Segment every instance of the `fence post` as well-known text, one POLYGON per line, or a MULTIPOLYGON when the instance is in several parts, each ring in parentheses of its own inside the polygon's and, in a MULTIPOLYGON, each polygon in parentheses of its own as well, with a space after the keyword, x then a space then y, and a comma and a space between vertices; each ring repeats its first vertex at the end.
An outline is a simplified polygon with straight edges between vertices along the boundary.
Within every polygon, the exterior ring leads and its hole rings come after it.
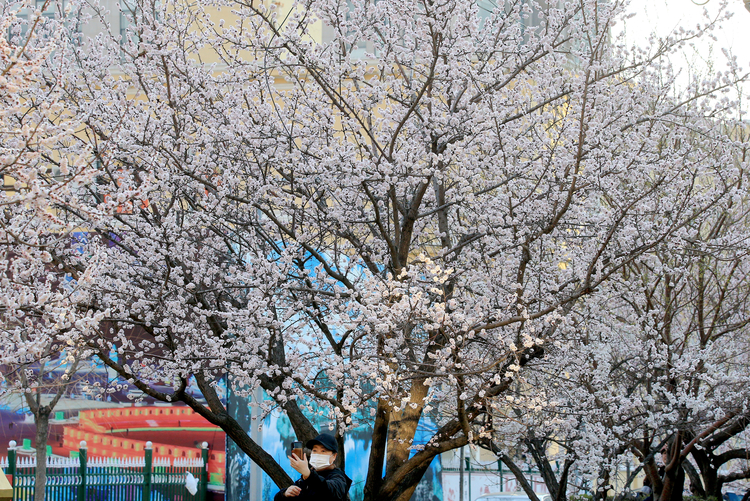
POLYGON ((209 454, 208 447, 208 443, 204 441, 201 448, 201 456, 203 460, 203 465, 201 469, 199 483, 199 501, 205 501, 207 495, 208 473, 208 460, 209 454))
MULTIPOLYGON (((8 474, 11 478, 10 479, 11 487, 15 494, 15 486, 17 455, 17 451, 16 449, 17 445, 16 441, 12 440, 9 442, 8 455, 8 460, 9 464, 8 469, 8 474)), ((0 474, 2 471, 0 468, 0 474)))
POLYGON ((143 491, 143 501, 150 501, 151 499, 152 468, 153 459, 152 442, 147 440, 145 448, 144 482, 143 491))
POLYGON ((81 441, 79 445, 79 455, 80 467, 79 471, 80 481, 78 489, 77 501, 85 501, 86 497, 87 483, 87 445, 86 441, 81 441))
POLYGON ((504 492, 503 471, 503 464, 501 459, 498 459, 498 469, 500 480, 499 490, 500 492, 504 492))

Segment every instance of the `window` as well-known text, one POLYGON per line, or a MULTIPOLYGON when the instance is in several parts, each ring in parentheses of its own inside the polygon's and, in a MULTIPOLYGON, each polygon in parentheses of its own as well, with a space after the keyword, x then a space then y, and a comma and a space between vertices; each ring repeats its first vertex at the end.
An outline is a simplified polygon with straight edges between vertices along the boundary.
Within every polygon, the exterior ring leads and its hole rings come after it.
MULTIPOLYGON (((33 9, 41 11, 41 17, 35 29, 36 36, 42 40, 46 39, 51 29, 49 21, 55 20, 55 8, 56 2, 53 0, 35 0, 33 9)), ((9 28, 7 39, 17 44, 22 44, 26 38, 30 24, 33 24, 34 17, 32 12, 28 9, 24 9, 16 13, 16 20, 9 28)))
POLYGON ((138 36, 132 31, 137 19, 140 14, 140 10, 137 3, 137 0, 120 0, 120 44, 125 45, 128 40, 128 32, 130 27, 132 40, 134 43, 138 43, 138 36))
POLYGON ((520 26, 522 35, 525 43, 529 42, 529 28, 534 28, 544 25, 543 17, 539 13, 549 8, 550 6, 559 4, 557 0, 539 0, 538 5, 531 0, 516 0, 513 2, 509 2, 502 0, 477 0, 478 14, 481 24, 494 13, 498 13, 502 17, 506 17, 512 15, 517 17, 517 21, 520 26), (520 8, 520 13, 515 10, 520 8))
MULTIPOLYGON (((48 20, 54 20, 55 16, 55 12, 54 8, 55 2, 51 0, 48 3, 47 0, 36 0, 36 9, 41 11, 45 7, 45 3, 47 3, 47 9, 43 10, 42 15, 45 21, 48 20)), ((64 10, 64 3, 63 8, 64 10)))
POLYGON ((22 45, 26 37, 28 29, 29 14, 26 10, 16 13, 16 18, 8 28, 7 37, 8 41, 17 45, 22 45))
MULTIPOLYGON (((356 41, 353 45, 344 48, 347 54, 349 54, 352 59, 359 59, 364 58, 367 53, 376 53, 373 42, 361 39, 356 41)), ((322 43, 328 43, 332 41, 335 35, 334 27, 324 26, 322 34, 322 43)), ((347 21, 351 20, 354 15, 353 10, 355 7, 352 0, 347 0, 346 5, 346 19, 347 21)), ((348 32, 347 35, 353 34, 353 32, 348 32)))
POLYGON ((479 18, 483 21, 487 18, 498 8, 497 4, 495 0, 478 0, 477 3, 478 10, 478 14, 479 18))
POLYGON ((153 19, 159 19, 159 14, 160 4, 159 0, 119 0, 120 16, 120 45, 124 47, 129 43, 139 44, 142 31, 142 24, 150 22, 149 18, 153 15, 153 19))

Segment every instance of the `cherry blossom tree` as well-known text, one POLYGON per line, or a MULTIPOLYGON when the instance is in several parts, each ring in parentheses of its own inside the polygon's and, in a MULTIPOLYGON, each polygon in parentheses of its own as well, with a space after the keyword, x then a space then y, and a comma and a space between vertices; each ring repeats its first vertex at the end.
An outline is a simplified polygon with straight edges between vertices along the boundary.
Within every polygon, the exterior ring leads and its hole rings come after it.
MULTIPOLYGON (((565 440, 577 464, 599 479, 599 486, 607 485, 621 463, 634 455, 641 466, 632 473, 629 482, 642 468, 650 479, 656 500, 681 498, 682 484, 677 477, 686 477, 697 495, 720 498, 723 484, 750 476, 744 460, 749 453, 745 440, 748 424, 748 384, 747 331, 750 320, 748 313, 748 206, 745 198, 736 198, 723 213, 688 224, 681 245, 660 245, 627 265, 586 307, 580 307, 573 313, 579 333, 558 343, 544 362, 538 363, 532 385, 558 404, 545 410, 551 437, 565 440), (574 434, 582 428, 587 432, 576 441, 574 434)), ((744 165, 746 152, 740 149, 734 165, 744 165)), ((540 396, 533 391, 524 396, 531 402, 540 396)), ((747 132, 744 126, 733 134, 740 137, 747 132)))
MULTIPOLYGON (((570 494, 578 494, 584 490, 582 485, 575 485, 574 468, 579 450, 575 447, 577 438, 581 438, 585 435, 581 420, 568 418, 561 404, 553 400, 541 399, 537 392, 518 391, 515 396, 509 391, 505 400, 493 402, 493 410, 485 416, 484 428, 490 430, 491 434, 476 441, 484 448, 495 453, 515 477, 518 484, 532 501, 539 501, 540 495, 535 492, 533 484, 528 479, 528 471, 524 471, 524 466, 530 468, 532 464, 539 473, 553 501, 566 500, 570 494)), ((535 366, 536 371, 540 371, 540 366, 535 366)))
POLYGON ((76 388, 76 384, 85 381, 89 374, 79 370, 80 351, 70 350, 61 354, 55 345, 50 345, 39 362, 18 364, 14 366, 3 365, 4 382, 0 396, 4 401, 20 394, 34 418, 35 426, 35 438, 34 445, 36 462, 34 486, 43 486, 34 490, 34 501, 43 501, 45 497, 47 451, 49 436, 49 420, 55 408, 63 397, 68 395, 76 388))
MULTIPOLYGON (((676 93, 665 58, 671 49, 701 33, 682 32, 649 52, 629 50, 610 35, 624 5, 590 0, 548 4, 515 0, 489 10, 473 1, 307 0, 286 5, 226 0, 195 3, 129 1, 129 27, 71 46, 73 66, 64 68, 58 79, 66 110, 82 124, 69 146, 96 161, 98 178, 55 214, 62 222, 87 229, 86 242, 44 241, 51 260, 45 284, 69 280, 76 313, 93 320, 60 336, 88 350, 148 396, 165 401, 182 401, 219 427, 281 487, 290 484, 288 474, 230 417, 215 388, 222 378, 241 393, 261 387, 288 416, 300 440, 314 436, 308 407, 312 401, 336 422, 339 441, 350 428, 367 423, 373 431, 364 499, 406 500, 436 455, 491 436, 491 402, 512 392, 517 381, 571 326, 575 311, 650 252, 685 240, 691 226, 725 212, 742 191, 742 166, 733 163, 742 143, 729 136, 721 121, 737 105, 721 92, 738 82, 733 67, 694 92, 676 93), (437 430, 425 446, 413 445, 418 423, 428 415, 436 419, 437 430), (206 403, 195 398, 187 385, 195 384, 206 403)), ((106 25, 107 9, 93 4, 93 21, 106 25)))
MULTIPOLYGON (((71 248, 71 237, 77 226, 59 217, 60 206, 83 211, 88 219, 97 216, 91 209, 78 203, 78 189, 93 177, 90 149, 72 140, 79 125, 63 104, 59 80, 64 68, 68 39, 60 22, 66 14, 58 8, 55 20, 42 15, 43 11, 54 12, 55 4, 49 0, 37 8, 36 2, 4 2, 0 14, 0 166, 4 189, 0 198, 0 380, 0 394, 22 393, 34 417, 37 431, 35 445, 37 456, 36 485, 43 486, 46 480, 46 453, 50 414, 76 378, 77 365, 82 354, 70 336, 102 321, 104 317, 101 313, 80 311, 77 287, 67 283, 63 263, 52 256, 64 253, 80 262, 81 255, 71 248)), ((44 488, 35 490, 35 499, 43 500, 44 488)))

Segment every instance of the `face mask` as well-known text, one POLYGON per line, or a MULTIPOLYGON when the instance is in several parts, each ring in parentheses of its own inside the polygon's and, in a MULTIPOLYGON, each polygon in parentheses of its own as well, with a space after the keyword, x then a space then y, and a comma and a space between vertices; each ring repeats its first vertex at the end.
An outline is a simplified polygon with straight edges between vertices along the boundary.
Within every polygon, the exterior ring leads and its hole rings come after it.
POLYGON ((330 460, 332 456, 321 454, 311 453, 309 461, 311 466, 316 469, 323 468, 330 465, 330 460))

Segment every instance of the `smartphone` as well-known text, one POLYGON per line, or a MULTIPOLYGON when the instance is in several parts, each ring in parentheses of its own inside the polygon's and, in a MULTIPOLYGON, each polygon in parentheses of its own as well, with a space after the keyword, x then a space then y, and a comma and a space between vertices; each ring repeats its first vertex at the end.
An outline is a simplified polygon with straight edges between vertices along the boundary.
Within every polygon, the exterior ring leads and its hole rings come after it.
POLYGON ((297 458, 302 459, 303 455, 303 445, 301 441, 293 441, 291 444, 291 453, 297 456, 297 458))

